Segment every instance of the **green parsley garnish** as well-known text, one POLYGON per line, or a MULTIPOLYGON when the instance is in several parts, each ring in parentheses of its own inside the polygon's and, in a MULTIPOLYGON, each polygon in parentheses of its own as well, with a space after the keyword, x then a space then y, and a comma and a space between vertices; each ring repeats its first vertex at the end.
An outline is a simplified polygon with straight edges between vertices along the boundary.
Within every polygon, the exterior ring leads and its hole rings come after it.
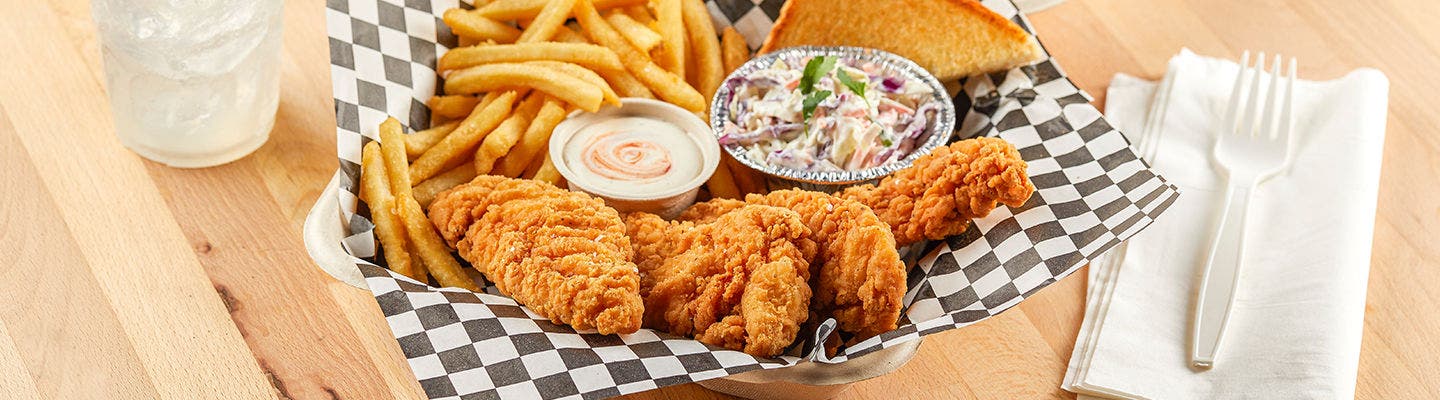
POLYGON ((823 90, 811 93, 804 98, 802 102, 802 116, 807 125, 809 119, 810 119, 818 105, 832 94, 832 92, 827 90, 823 90))
POLYGON ((818 104, 830 96, 832 92, 825 90, 814 92, 814 85, 834 67, 835 59, 831 57, 817 56, 810 59, 803 70, 798 86, 801 93, 806 95, 802 102, 802 120, 808 133, 808 123, 818 104))
POLYGON ((863 99, 865 98, 866 83, 864 82, 854 80, 844 69, 841 69, 836 72, 836 77, 840 83, 863 99))
POLYGON ((798 86, 802 94, 810 94, 814 89, 814 85, 834 67, 835 59, 831 57, 821 56, 817 56, 810 59, 807 63, 804 69, 798 86))
MULTIPOLYGON (((869 102, 865 94, 866 86, 866 82, 858 81, 854 80, 844 68, 837 68, 835 75, 840 83, 860 97, 867 109, 866 116, 872 123, 875 122, 874 118, 870 115, 869 110, 873 108, 869 102)), ((889 146, 888 142, 885 146, 889 146)))

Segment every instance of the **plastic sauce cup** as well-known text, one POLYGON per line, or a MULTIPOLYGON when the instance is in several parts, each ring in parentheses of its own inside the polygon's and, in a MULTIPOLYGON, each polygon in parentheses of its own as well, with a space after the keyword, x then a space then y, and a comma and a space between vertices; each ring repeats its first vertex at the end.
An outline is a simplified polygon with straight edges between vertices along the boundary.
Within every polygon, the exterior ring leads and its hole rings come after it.
POLYGON ((709 126, 690 111, 661 101, 639 98, 623 98, 621 107, 608 106, 594 113, 578 111, 571 114, 555 128, 549 142, 549 155, 556 169, 566 180, 569 189, 586 193, 602 198, 608 205, 623 213, 640 211, 656 214, 668 219, 673 218, 694 202, 700 186, 706 182, 715 171, 720 161, 720 149, 709 126), (579 169, 588 168, 583 162, 566 158, 566 148, 573 145, 585 146, 585 143, 572 143, 585 128, 604 122, 626 117, 650 119, 674 125, 693 142, 697 152, 677 152, 670 157, 699 157, 699 171, 694 177, 679 183, 658 188, 652 187, 641 190, 639 182, 608 180, 589 174, 581 174, 579 169))

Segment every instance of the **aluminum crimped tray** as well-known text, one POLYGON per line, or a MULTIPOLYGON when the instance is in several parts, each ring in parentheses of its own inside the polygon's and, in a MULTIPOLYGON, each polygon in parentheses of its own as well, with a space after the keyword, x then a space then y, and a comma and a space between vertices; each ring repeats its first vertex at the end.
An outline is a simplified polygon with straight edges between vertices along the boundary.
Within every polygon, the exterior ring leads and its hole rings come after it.
POLYGON ((955 131, 955 106, 938 79, 909 59, 881 50, 842 46, 797 46, 758 56, 738 68, 726 78, 710 105, 710 127, 718 136, 727 122, 733 122, 729 104, 733 98, 737 80, 771 66, 778 60, 783 60, 790 65, 804 65, 800 60, 822 56, 834 56, 847 60, 862 60, 873 63, 884 72, 898 73, 930 87, 930 100, 939 105, 935 117, 924 130, 920 143, 910 154, 898 161, 855 171, 805 171, 757 162, 745 154, 743 145, 735 144, 721 145, 735 160, 768 176, 773 186, 806 188, 806 190, 834 191, 845 187, 877 180, 909 166, 917 159, 949 141, 955 131))
POLYGON ((832 192, 847 186, 875 181, 911 165, 914 160, 949 142, 955 129, 956 111, 950 97, 939 80, 909 59, 881 50, 854 47, 832 46, 798 46, 779 50, 758 56, 733 71, 719 87, 711 104, 710 126, 718 137, 726 122, 734 122, 729 107, 739 80, 759 70, 769 68, 779 59, 793 67, 805 65, 800 60, 818 56, 832 56, 847 60, 867 61, 875 64, 884 72, 900 74, 910 79, 922 82, 932 90, 931 101, 939 106, 934 118, 924 132, 918 146, 906 157, 897 161, 861 170, 849 171, 805 171, 758 162, 745 154, 744 146, 732 144, 722 146, 734 159, 748 167, 766 174, 772 187, 798 187, 803 189, 832 192))

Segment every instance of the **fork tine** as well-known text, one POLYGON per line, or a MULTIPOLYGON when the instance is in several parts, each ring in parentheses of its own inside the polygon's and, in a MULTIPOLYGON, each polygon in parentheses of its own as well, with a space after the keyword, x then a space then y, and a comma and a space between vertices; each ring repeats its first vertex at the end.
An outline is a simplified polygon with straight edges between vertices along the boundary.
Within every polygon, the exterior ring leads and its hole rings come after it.
POLYGON ((1277 121, 1278 113, 1276 109, 1277 103, 1277 98, 1280 94, 1279 87, 1282 62, 1283 57, 1279 54, 1275 54, 1270 71, 1270 86, 1265 95, 1266 99, 1265 109, 1259 126, 1259 130, 1256 134, 1263 138, 1275 139, 1277 129, 1278 131, 1277 121))
POLYGON ((1256 129, 1255 122, 1260 108, 1258 102, 1260 80, 1264 73, 1265 52, 1259 52, 1256 60, 1254 73, 1250 87, 1250 93, 1246 102, 1245 108, 1246 110, 1242 122, 1245 126, 1237 133, 1247 136, 1254 136, 1256 129))
POLYGON ((1228 135, 1234 133, 1238 126, 1238 122, 1237 115, 1241 92, 1243 86, 1245 74, 1249 69, 1250 52, 1247 49, 1242 55, 1237 73, 1229 99, 1229 103, 1224 120, 1224 130, 1221 135, 1228 135))
POLYGON ((1293 119, 1292 112, 1292 108, 1294 101, 1294 94, 1295 84, 1297 77, 1297 59, 1293 57, 1290 60, 1286 80, 1286 85, 1281 114, 1279 117, 1279 127, 1274 133, 1276 139, 1283 139, 1288 142, 1291 135, 1293 119))

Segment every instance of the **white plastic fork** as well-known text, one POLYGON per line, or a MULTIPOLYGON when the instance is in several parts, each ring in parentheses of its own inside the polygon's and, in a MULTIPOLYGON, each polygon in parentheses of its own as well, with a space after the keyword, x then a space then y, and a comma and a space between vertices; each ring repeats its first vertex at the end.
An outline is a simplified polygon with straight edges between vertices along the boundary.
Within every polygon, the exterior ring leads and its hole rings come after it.
POLYGON ((1265 70, 1265 53, 1259 53, 1253 68, 1249 66, 1249 51, 1241 59, 1241 71, 1237 74, 1223 126, 1216 140, 1212 156, 1218 168, 1227 177, 1226 201, 1211 249, 1207 257, 1195 311, 1194 329, 1192 338, 1191 367, 1199 369, 1213 368, 1232 310, 1245 246, 1244 237, 1249 199, 1256 186, 1284 169, 1287 164, 1292 126, 1292 106, 1297 61, 1291 57, 1286 76, 1280 76, 1281 56, 1276 54, 1269 74, 1265 70), (1244 102, 1244 114, 1240 116, 1241 96, 1247 73, 1250 81, 1248 98, 1244 102), (1262 90, 1262 83, 1268 75, 1269 90, 1262 90), (1280 80, 1286 81, 1282 93, 1280 80))

